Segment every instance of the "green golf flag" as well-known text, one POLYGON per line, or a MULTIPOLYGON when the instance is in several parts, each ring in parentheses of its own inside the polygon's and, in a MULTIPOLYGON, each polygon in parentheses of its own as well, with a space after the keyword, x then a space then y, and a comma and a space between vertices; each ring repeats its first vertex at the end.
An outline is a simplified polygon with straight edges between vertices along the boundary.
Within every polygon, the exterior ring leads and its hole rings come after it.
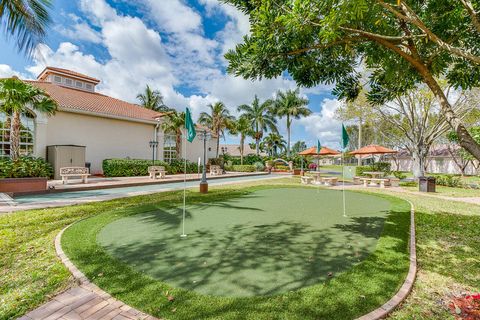
POLYGON ((348 145, 349 141, 349 136, 346 129, 344 125, 342 123, 342 145, 344 150, 348 145))
POLYGON ((192 119, 190 111, 188 107, 186 108, 185 119, 185 127, 187 131, 187 140, 191 143, 194 139, 196 135, 195 125, 192 119))
POLYGON ((317 153, 321 153, 320 152, 322 148, 321 144, 319 140, 317 140, 317 153))

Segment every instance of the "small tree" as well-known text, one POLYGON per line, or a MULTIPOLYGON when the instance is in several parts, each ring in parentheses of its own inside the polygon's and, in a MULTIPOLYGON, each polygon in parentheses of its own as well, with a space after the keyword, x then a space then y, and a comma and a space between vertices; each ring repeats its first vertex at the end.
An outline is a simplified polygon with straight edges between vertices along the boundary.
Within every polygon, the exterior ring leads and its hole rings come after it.
POLYGON ((230 128, 230 133, 234 135, 240 135, 240 142, 239 146, 241 165, 243 165, 244 151, 244 146, 246 137, 251 136, 254 134, 251 124, 249 120, 246 116, 240 116, 236 121, 232 122, 232 124, 230 128))
POLYGON ((11 125, 10 141, 11 149, 11 156, 12 160, 17 160, 20 156, 20 140, 21 118, 21 114, 27 113, 29 109, 44 113, 50 116, 54 114, 57 109, 57 104, 46 92, 15 77, 11 78, 0 80, 0 111, 13 117, 11 125))
POLYGON ((296 141, 292 147, 292 152, 296 154, 301 152, 307 149, 307 145, 306 145, 305 141, 296 141))
POLYGON ((220 137, 224 137, 225 129, 229 128, 235 119, 233 116, 231 116, 229 111, 226 107, 223 102, 216 102, 216 103, 208 105, 209 110, 210 108, 210 113, 203 112, 200 114, 199 123, 203 124, 213 131, 217 137, 216 153, 216 157, 218 158, 219 152, 219 147, 220 137))
POLYGON ((176 158, 179 159, 181 158, 182 128, 186 127, 185 126, 185 112, 178 112, 174 110, 168 113, 167 114, 164 121, 161 126, 163 131, 167 133, 175 134, 176 146, 176 158))
POLYGON ((300 119, 301 117, 305 117, 311 114, 311 110, 307 107, 310 100, 299 96, 299 89, 295 90, 288 90, 284 92, 280 91, 277 92, 277 96, 273 103, 273 107, 276 114, 278 116, 281 118, 286 117, 287 139, 287 156, 290 157, 291 126, 293 119, 300 119))

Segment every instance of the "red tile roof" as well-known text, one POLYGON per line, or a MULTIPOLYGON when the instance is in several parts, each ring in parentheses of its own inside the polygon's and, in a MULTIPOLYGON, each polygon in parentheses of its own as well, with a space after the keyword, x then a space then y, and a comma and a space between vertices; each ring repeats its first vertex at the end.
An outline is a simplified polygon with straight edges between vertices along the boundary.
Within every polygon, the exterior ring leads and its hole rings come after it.
POLYGON ((60 68, 47 66, 40 74, 38 77, 38 80, 44 80, 44 76, 43 78, 42 75, 50 70, 73 76, 78 78, 82 78, 88 81, 88 80, 97 84, 101 81, 100 80, 86 75, 81 73, 76 72, 71 70, 60 68))
POLYGON ((101 116, 115 118, 119 118, 128 120, 147 121, 154 123, 156 118, 160 117, 163 114, 146 108, 101 94, 57 85, 49 82, 37 81, 26 81, 44 90, 58 103, 59 107, 65 111, 91 113, 101 116))

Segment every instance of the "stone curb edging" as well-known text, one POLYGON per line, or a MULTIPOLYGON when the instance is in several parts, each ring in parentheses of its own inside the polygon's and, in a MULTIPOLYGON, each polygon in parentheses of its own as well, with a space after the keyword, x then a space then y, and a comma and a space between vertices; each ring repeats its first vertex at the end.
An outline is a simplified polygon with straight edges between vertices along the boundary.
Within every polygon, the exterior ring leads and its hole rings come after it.
POLYGON ((55 238, 55 248, 57 256, 61 259, 62 263, 66 266, 71 273, 74 278, 79 285, 79 286, 96 294, 103 299, 109 303, 118 305, 118 309, 129 313, 135 316, 136 319, 155 320, 160 320, 156 318, 127 305, 121 301, 114 298, 108 293, 104 291, 96 285, 91 282, 69 259, 64 252, 61 246, 61 238, 65 230, 69 228, 72 225, 69 225, 59 232, 59 233, 55 238))
POLYGON ((403 284, 397 293, 388 301, 385 304, 369 313, 356 319, 357 320, 373 320, 384 319, 400 305, 407 297, 410 293, 413 287, 415 281, 417 270, 416 244, 415 229, 415 209, 413 203, 407 200, 410 204, 411 208, 410 213, 410 236, 409 243, 410 259, 409 271, 405 280, 403 284))

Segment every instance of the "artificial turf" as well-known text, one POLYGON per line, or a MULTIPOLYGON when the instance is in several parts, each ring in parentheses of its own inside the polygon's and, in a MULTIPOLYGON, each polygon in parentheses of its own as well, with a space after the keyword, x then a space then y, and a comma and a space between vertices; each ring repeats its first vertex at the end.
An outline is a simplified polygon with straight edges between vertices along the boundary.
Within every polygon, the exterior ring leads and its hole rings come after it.
POLYGON ((187 206, 186 238, 179 237, 182 231, 181 220, 182 208, 159 209, 119 219, 105 226, 98 236, 98 242, 113 256, 127 263, 137 270, 176 287, 193 290, 205 294, 225 296, 243 296, 272 295, 313 285, 328 279, 329 274, 337 274, 346 270, 373 252, 383 227, 385 217, 390 208, 390 202, 385 199, 366 194, 348 193, 348 215, 343 216, 342 195, 340 191, 294 188, 265 189, 227 200, 201 203, 187 206))
MULTIPOLYGON (((247 264, 253 261, 259 264, 258 268, 272 268, 273 275, 285 266, 292 273, 303 273, 313 280, 306 281, 295 275, 288 276, 295 284, 292 289, 297 288, 301 284, 307 287, 274 295, 259 295, 244 297, 204 295, 192 290, 182 289, 177 285, 154 278, 148 271, 148 263, 140 258, 135 262, 126 263, 115 257, 117 255, 97 242, 97 237, 103 245, 108 245, 102 237, 108 235, 107 229, 125 218, 143 219, 153 227, 172 223, 151 218, 154 212, 165 211, 160 216, 173 219, 171 234, 178 234, 179 214, 173 215, 180 202, 164 202, 118 210, 111 210, 75 224, 65 232, 62 242, 65 252, 86 275, 101 287, 126 303, 156 316, 169 319, 341 319, 354 318, 374 309, 389 299, 401 285, 408 269, 408 248, 409 204, 402 200, 386 196, 373 196, 348 193, 349 199, 362 196, 361 207, 388 202, 388 212, 380 213, 386 208, 382 205, 376 208, 379 213, 354 221, 353 210, 349 212, 351 223, 329 220, 330 229, 340 229, 339 234, 363 234, 363 239, 379 237, 373 252, 362 261, 351 266, 352 261, 343 260, 346 266, 343 272, 333 270, 332 277, 325 281, 321 279, 326 271, 318 263, 332 235, 328 232, 322 232, 318 225, 310 226, 317 221, 313 216, 302 217, 302 208, 299 203, 295 204, 295 192, 303 193, 306 189, 290 189, 283 189, 282 203, 287 203, 295 208, 293 219, 285 221, 284 217, 279 217, 274 225, 263 222, 257 225, 265 225, 272 231, 273 243, 262 237, 265 232, 260 228, 245 227, 245 230, 220 234, 217 242, 220 249, 226 249, 215 259, 228 262, 230 268, 238 267, 253 270, 257 267, 247 264), (304 221, 296 232, 308 243, 289 245, 292 224, 297 224, 304 221), (243 251, 261 257, 257 259, 243 259, 235 254, 243 251), (313 258, 314 263, 309 266, 319 267, 320 278, 315 271, 308 272, 308 266, 313 258), (294 261, 282 266, 281 252, 294 261), (310 240, 303 232, 306 226, 312 234, 310 240), (317 249, 312 256, 306 257, 306 250, 317 249), (383 228, 377 222, 384 217, 383 228), (250 240, 246 241, 241 236, 245 233, 250 240)), ((258 187, 226 193, 194 196, 190 202, 202 209, 201 203, 214 203, 211 222, 218 225, 211 232, 217 231, 228 224, 220 223, 213 213, 228 204, 233 206, 244 197, 253 199, 272 188, 258 187)), ((322 207, 332 214, 334 209, 330 205, 340 193, 333 191, 307 189, 325 200, 315 206, 320 213, 322 207)), ((198 229, 187 230, 193 239, 190 262, 195 260, 195 245, 205 248, 212 244, 209 239, 205 245, 194 237, 206 227, 201 222, 198 229)), ((136 224, 125 224, 123 239, 130 239, 130 235, 135 233, 136 224)), ((231 219, 222 219, 230 223, 230 228, 239 225, 236 215, 243 213, 241 208, 230 212, 236 216, 231 219)), ((228 273, 233 270, 225 267, 219 281, 228 278, 228 273)), ((172 247, 173 255, 182 258, 184 254, 172 247)), ((261 294, 269 294, 269 289, 256 289, 261 294)), ((203 270, 198 264, 193 269, 202 274, 203 270)), ((348 246, 342 245, 337 250, 351 250, 348 246)), ((192 214, 192 219, 200 219, 201 215, 192 214)), ((211 269, 208 259, 205 269, 211 269)), ((234 276, 232 282, 243 279, 234 276)), ((223 289, 231 290, 231 283, 223 289)), ((340 264, 331 264, 336 266, 342 270, 340 264)), ((296 242, 297 236, 294 232, 293 238, 296 242)), ((173 264, 171 269, 179 269, 173 264)))

